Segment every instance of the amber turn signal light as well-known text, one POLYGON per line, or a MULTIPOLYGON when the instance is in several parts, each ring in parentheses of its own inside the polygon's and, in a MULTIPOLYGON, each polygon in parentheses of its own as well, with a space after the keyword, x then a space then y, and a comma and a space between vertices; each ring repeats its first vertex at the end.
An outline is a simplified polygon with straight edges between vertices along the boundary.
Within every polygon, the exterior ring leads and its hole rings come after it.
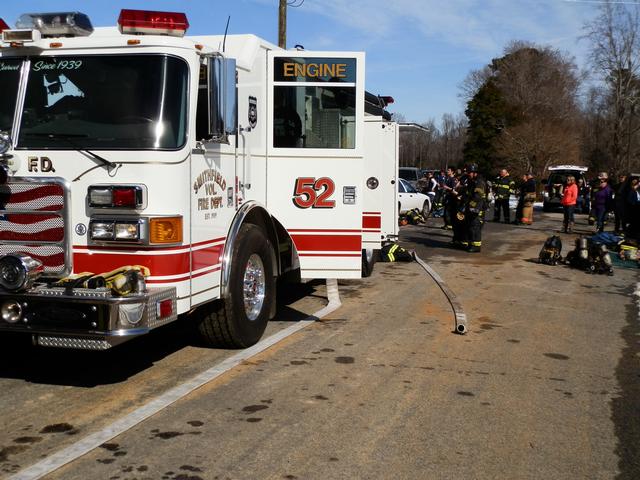
POLYGON ((149 240, 150 244, 156 244, 179 243, 183 241, 183 221, 181 216, 176 217, 168 217, 150 218, 149 225, 149 240))

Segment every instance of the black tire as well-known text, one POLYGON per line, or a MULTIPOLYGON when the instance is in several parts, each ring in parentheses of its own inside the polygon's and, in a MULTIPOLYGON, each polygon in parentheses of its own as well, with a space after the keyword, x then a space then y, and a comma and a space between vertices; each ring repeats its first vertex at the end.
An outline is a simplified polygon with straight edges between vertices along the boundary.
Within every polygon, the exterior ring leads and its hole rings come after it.
POLYGON ((424 202, 422 210, 422 214, 425 220, 426 221, 429 216, 431 209, 431 204, 429 200, 428 200, 424 202))
POLYGON ((209 346, 237 348, 246 348, 258 342, 265 330, 275 298, 276 288, 272 262, 272 246, 262 229, 252 224, 246 224, 241 227, 232 252, 228 290, 228 297, 223 300, 203 306, 198 325, 198 330, 203 341, 209 346), (250 259, 258 272, 262 272, 263 276, 258 276, 257 284, 264 285, 264 297, 257 301, 256 311, 248 312, 245 303, 245 278, 250 259))
POLYGON ((368 277, 372 274, 378 251, 371 249, 362 249, 362 270, 361 274, 362 278, 368 277))

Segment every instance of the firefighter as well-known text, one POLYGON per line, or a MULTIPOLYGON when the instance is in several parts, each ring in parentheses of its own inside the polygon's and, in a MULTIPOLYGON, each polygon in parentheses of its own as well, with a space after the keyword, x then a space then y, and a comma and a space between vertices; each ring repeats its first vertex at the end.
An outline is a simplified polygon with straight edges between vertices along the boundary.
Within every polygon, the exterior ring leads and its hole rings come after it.
POLYGON ((465 209, 468 177, 465 173, 458 180, 451 192, 450 202, 451 222, 453 234, 452 245, 457 248, 468 248, 468 243, 465 224, 465 209))
POLYGON ((476 164, 470 164, 467 170, 468 174, 468 181, 466 189, 465 210, 465 216, 466 234, 468 245, 467 252, 480 253, 482 244, 481 237, 481 233, 484 222, 484 217, 486 202, 486 184, 484 178, 480 175, 476 164))
POLYGON ((454 194, 452 193, 458 183, 458 179, 456 178, 454 168, 449 167, 445 178, 440 184, 439 190, 443 193, 443 201, 444 211, 443 218, 444 222, 443 229, 452 229, 452 219, 456 212, 456 202, 454 194))
POLYGON ((500 222, 500 216, 502 210, 504 223, 510 223, 509 199, 511 194, 515 193, 515 183, 511 178, 507 170, 503 168, 500 171, 498 176, 493 183, 493 191, 495 199, 493 222, 500 222))

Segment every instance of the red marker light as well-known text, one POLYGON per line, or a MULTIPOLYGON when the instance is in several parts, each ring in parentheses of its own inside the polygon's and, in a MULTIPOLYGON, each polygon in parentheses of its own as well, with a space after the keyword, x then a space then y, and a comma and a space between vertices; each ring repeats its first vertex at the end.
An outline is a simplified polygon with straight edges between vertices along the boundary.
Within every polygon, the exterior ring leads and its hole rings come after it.
POLYGON ((8 24, 2 19, 0 17, 0 33, 4 30, 9 30, 10 28, 8 24))
POLYGON ((121 207, 136 208, 136 189, 133 187, 117 188, 117 187, 112 190, 112 202, 114 207, 121 207))
POLYGON ((157 311, 159 319, 162 319, 171 316, 173 313, 173 303, 171 299, 167 299, 162 301, 157 304, 157 311))
POLYGON ((390 104, 394 103, 394 101, 393 97, 389 96, 382 96, 379 98, 381 98, 385 105, 385 106, 390 104))
POLYGON ((146 204, 146 187, 139 185, 91 185, 88 190, 88 203, 91 208, 145 208, 146 204))
POLYGON ((151 34, 176 36, 183 37, 189 27, 189 23, 187 19, 186 14, 177 12, 164 12, 122 9, 118 21, 120 32, 124 34, 151 34))

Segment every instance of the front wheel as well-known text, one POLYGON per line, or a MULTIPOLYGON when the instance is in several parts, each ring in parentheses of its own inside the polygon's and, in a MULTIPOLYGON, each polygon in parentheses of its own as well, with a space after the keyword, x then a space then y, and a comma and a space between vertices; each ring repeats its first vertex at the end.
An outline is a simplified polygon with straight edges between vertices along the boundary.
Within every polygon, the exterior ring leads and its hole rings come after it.
POLYGON ((264 332, 275 300, 275 281, 272 260, 272 247, 263 230, 254 224, 242 225, 232 252, 228 290, 228 296, 216 305, 210 304, 205 306, 198 325, 199 333, 207 345, 237 348, 246 348, 258 342, 264 332))

